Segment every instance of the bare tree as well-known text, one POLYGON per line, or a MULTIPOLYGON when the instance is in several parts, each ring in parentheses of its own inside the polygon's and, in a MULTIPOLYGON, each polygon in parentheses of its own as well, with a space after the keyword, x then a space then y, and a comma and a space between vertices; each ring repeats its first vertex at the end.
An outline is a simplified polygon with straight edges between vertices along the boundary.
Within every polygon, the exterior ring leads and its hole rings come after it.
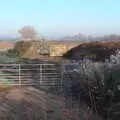
POLYGON ((34 27, 30 26, 24 26, 23 28, 18 31, 21 35, 23 37, 21 38, 32 40, 36 38, 37 34, 36 29, 35 31, 34 27))

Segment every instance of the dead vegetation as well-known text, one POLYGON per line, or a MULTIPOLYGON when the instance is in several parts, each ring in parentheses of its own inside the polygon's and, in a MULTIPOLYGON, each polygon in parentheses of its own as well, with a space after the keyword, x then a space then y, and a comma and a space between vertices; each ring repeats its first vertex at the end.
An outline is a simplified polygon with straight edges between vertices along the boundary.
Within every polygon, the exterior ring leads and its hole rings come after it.
POLYGON ((120 41, 112 41, 110 42, 90 42, 81 44, 78 46, 74 48, 73 48, 66 53, 64 55, 65 58, 72 59, 84 59, 82 58, 86 57, 90 59, 99 61, 103 61, 107 58, 109 58, 111 54, 114 54, 116 50, 120 48, 120 41))

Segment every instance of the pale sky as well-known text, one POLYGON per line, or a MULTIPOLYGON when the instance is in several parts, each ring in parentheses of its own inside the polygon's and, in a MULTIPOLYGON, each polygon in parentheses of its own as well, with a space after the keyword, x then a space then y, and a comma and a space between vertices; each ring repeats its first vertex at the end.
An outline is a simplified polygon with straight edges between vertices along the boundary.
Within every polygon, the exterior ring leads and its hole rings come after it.
POLYGON ((80 33, 87 34, 94 34, 96 35, 116 33, 119 34, 120 32, 120 0, 0 0, 0 36, 4 35, 9 36, 9 35, 13 35, 13 36, 17 34, 17 30, 21 28, 22 26, 27 25, 31 25, 35 27, 38 32, 42 35, 47 35, 45 36, 52 35, 57 35, 76 34, 80 32, 80 33))

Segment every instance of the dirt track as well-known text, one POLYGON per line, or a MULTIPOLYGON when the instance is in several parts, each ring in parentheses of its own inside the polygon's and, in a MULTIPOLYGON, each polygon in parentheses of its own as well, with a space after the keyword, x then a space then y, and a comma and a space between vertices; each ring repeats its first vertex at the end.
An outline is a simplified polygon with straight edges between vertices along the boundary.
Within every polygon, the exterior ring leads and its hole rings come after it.
POLYGON ((9 91, 2 91, 0 95, 0 120, 56 120, 60 119, 62 120, 63 115, 62 110, 64 106, 63 101, 58 98, 59 99, 55 100, 56 97, 53 95, 48 94, 44 92, 31 87, 27 88, 17 88, 9 89, 9 91))
MULTIPOLYGON (((12 88, 0 90, 0 120, 87 120, 88 112, 87 107, 82 104, 81 105, 80 115, 78 109, 73 109, 71 113, 66 112, 65 106, 65 102, 64 97, 56 96, 52 94, 49 93, 49 94, 45 92, 38 89, 36 89, 32 87, 24 87, 26 88, 20 87, 22 88, 12 88)), ((92 120, 100 120, 97 116, 93 116, 95 117, 92 117, 92 120)), ((68 99, 67 103, 71 102, 68 99)))

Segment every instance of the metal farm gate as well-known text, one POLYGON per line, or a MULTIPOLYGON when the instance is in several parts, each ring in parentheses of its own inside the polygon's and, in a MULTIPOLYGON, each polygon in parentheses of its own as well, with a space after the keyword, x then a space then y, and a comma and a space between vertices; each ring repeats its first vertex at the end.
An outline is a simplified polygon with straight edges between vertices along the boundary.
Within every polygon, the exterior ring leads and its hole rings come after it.
POLYGON ((0 83, 8 85, 27 86, 61 86, 62 84, 62 78, 61 65, 57 64, 0 64, 0 83))

